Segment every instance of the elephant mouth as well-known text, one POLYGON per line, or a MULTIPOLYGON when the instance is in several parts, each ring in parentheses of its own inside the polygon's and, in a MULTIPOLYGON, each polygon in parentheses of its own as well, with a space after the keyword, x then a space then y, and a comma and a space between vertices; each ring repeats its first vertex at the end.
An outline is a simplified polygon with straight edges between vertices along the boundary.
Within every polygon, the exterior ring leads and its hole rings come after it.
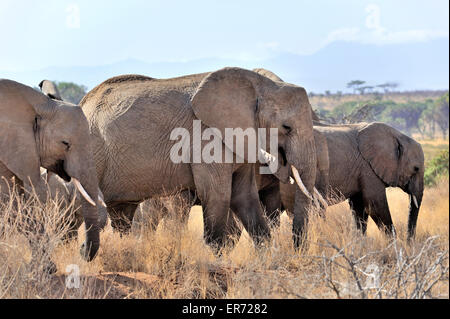
POLYGON ((285 166, 287 165, 287 158, 286 153, 283 147, 280 146, 278 149, 278 152, 280 156, 281 162, 282 165, 285 166))
POLYGON ((47 169, 56 174, 64 180, 64 181, 69 182, 71 181, 71 178, 67 173, 64 168, 64 161, 62 160, 61 159, 47 169))

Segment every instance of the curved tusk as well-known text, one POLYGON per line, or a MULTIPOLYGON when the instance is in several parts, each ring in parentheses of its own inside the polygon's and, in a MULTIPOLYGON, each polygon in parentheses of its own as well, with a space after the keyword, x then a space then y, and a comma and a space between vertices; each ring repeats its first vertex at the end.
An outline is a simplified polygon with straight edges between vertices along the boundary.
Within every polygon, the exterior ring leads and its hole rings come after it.
POLYGON ((417 209, 418 208, 419 208, 417 200, 415 195, 412 195, 413 201, 417 209))
POLYGON ((298 170, 292 165, 291 164, 292 173, 293 171, 294 178, 297 184, 302 191, 310 200, 314 201, 313 197, 311 195, 306 188, 301 179, 298 170))
POLYGON ((327 209, 328 205, 327 203, 320 193, 316 188, 314 188, 314 192, 316 196, 324 208, 327 209))
POLYGON ((99 194, 98 199, 100 203, 103 207, 107 208, 107 206, 102 197, 101 197, 99 194))
POLYGON ((96 205, 95 203, 89 195, 85 190, 81 184, 77 179, 72 177, 72 180, 74 184, 83 197, 93 206, 97 206, 96 205))
POLYGON ((107 208, 107 206, 105 202, 104 201, 103 193, 101 191, 99 187, 98 192, 98 199, 100 203, 103 207, 107 208))
POLYGON ((276 161, 276 157, 262 149, 260 149, 260 153, 265 161, 265 163, 269 163, 274 162, 276 161))
POLYGON ((294 184, 295 182, 293 178, 291 177, 289 177, 289 182, 290 184, 294 184))

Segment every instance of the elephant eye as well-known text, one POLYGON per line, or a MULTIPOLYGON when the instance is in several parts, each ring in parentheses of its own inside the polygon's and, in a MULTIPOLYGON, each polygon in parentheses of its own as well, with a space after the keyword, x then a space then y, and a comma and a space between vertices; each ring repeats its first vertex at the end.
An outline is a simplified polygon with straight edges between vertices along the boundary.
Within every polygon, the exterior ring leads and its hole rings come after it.
POLYGON ((287 131, 285 132, 290 133, 292 129, 290 126, 286 125, 283 124, 282 127, 287 131))
POLYGON ((419 167, 415 166, 414 167, 414 171, 417 173, 419 171, 419 167))
POLYGON ((63 144, 66 146, 67 150, 70 148, 70 144, 67 142, 66 141, 62 141, 62 145, 63 144))

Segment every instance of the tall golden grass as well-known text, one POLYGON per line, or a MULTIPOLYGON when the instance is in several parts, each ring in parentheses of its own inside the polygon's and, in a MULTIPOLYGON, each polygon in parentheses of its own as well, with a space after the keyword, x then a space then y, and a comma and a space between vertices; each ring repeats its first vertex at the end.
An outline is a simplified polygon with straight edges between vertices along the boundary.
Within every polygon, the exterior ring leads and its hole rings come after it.
POLYGON ((175 211, 161 222, 155 231, 145 228, 122 237, 108 227, 101 235, 101 247, 95 261, 86 263, 79 254, 79 247, 83 238, 83 226, 80 230, 79 242, 60 243, 65 230, 62 209, 57 200, 50 200, 44 206, 28 202, 22 198, 14 198, 1 206, 0 261, 0 298, 448 298, 449 190, 448 180, 443 180, 435 187, 426 189, 423 204, 419 215, 416 240, 409 246, 405 239, 409 197, 398 189, 387 189, 389 204, 397 232, 397 240, 387 239, 370 220, 367 237, 360 235, 356 229, 347 202, 329 207, 324 218, 311 211, 306 244, 301 251, 295 251, 292 244, 291 220, 283 213, 280 227, 272 231, 272 241, 264 248, 256 249, 245 231, 234 248, 225 249, 219 258, 202 240, 203 226, 201 208, 197 206, 192 208, 187 225, 180 222, 175 211), (57 275, 47 275, 35 263, 30 264, 31 253, 25 234, 33 240, 40 240, 32 233, 18 231, 25 228, 23 219, 12 219, 16 222, 11 227, 11 217, 34 213, 46 228, 47 240, 39 243, 46 247, 58 269, 57 275), (73 264, 80 268, 80 288, 66 288, 66 267, 73 264))

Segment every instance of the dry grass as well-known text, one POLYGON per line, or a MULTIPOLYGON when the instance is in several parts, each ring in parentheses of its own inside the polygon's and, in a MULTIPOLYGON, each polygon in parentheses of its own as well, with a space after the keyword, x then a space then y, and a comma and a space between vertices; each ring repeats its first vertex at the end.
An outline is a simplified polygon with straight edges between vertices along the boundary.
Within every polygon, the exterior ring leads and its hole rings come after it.
POLYGON ((234 249, 225 250, 221 257, 216 257, 204 243, 202 237, 203 224, 200 207, 193 207, 187 226, 182 224, 173 217, 162 221, 155 232, 147 230, 122 237, 107 228, 102 234, 102 244, 97 258, 91 263, 84 262, 79 254, 80 241, 57 245, 64 230, 54 226, 64 224, 56 201, 51 201, 43 207, 21 200, 18 211, 27 213, 40 211, 49 240, 40 243, 47 248, 58 268, 58 273, 52 276, 46 275, 29 263, 31 257, 28 242, 17 229, 23 229, 23 220, 16 220, 14 227, 6 227, 8 218, 17 211, 11 202, 2 206, 2 230, 0 238, 0 298, 7 298, 369 298, 448 298, 449 194, 448 181, 442 181, 437 187, 426 189, 423 204, 418 220, 417 239, 410 247, 405 241, 408 204, 408 196, 396 189, 388 189, 389 204, 398 233, 397 241, 389 241, 370 220, 367 237, 362 237, 355 229, 347 203, 343 203, 329 208, 325 219, 313 214, 310 221, 307 243, 302 252, 293 251, 291 235, 291 223, 288 217, 283 213, 281 227, 273 231, 273 240, 267 248, 256 250, 245 231, 234 249), (79 289, 69 289, 65 287, 66 267, 71 264, 79 265, 81 276, 79 289))

